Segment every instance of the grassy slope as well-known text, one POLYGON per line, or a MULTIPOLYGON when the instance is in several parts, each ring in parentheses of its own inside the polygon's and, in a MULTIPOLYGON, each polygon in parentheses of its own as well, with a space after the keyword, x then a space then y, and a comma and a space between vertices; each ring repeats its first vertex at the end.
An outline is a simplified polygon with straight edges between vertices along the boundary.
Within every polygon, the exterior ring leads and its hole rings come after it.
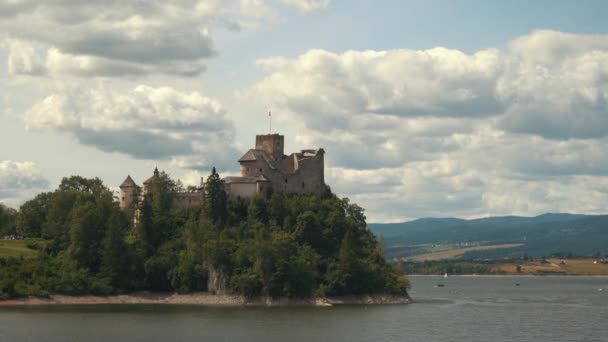
POLYGON ((32 257, 36 255, 36 251, 29 248, 25 245, 25 241, 21 240, 0 240, 0 258, 5 257, 17 257, 21 256, 26 257, 32 257))
POLYGON ((507 248, 512 248, 521 246, 523 244, 499 244, 497 245, 492 245, 478 246, 463 248, 448 250, 440 251, 436 252, 417 255, 411 258, 412 259, 417 261, 432 260, 437 260, 457 258, 463 255, 468 252, 472 251, 483 250, 489 250, 507 248))

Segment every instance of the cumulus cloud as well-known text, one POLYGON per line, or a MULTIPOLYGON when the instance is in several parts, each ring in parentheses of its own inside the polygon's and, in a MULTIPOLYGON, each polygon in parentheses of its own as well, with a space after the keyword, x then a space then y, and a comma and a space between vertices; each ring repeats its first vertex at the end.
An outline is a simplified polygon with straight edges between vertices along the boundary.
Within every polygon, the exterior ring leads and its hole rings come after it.
POLYGON ((211 163, 224 161, 227 155, 237 156, 233 149, 234 129, 232 122, 226 118, 226 112, 218 101, 203 96, 196 92, 185 93, 166 86, 157 88, 141 85, 126 93, 119 93, 103 89, 76 89, 67 92, 50 95, 27 111, 24 116, 27 127, 34 129, 53 129, 73 134, 83 144, 93 146, 105 152, 121 152, 138 159, 163 160, 180 157, 187 157, 195 159, 200 163, 182 166, 194 168, 205 168, 211 163))
POLYGON ((33 162, 23 162, 8 160, 0 160, 0 202, 10 206, 17 206, 37 193, 48 189, 49 185, 48 181, 41 173, 33 162))
MULTIPOLYGON (((11 43, 9 66, 13 74, 28 74, 37 75, 48 69, 49 74, 110 77, 159 73, 180 76, 196 76, 205 71, 207 60, 217 55, 211 31, 219 27, 235 30, 260 27, 284 22, 285 18, 276 9, 276 1, 254 0, 224 1, 220 0, 136 1, 120 1, 116 0, 98 1, 72 0, 52 1, 21 0, 0 3, 0 37, 25 43, 11 43), (34 51, 30 46, 37 46, 39 51, 34 51), (46 63, 39 62, 46 57, 46 63)), ((284 4, 305 12, 317 11, 328 6, 329 0, 280 0, 284 4)))
POLYGON ((596 36, 575 35, 549 31, 540 31, 514 40, 505 50, 487 49, 468 54, 461 51, 439 47, 427 50, 350 51, 340 54, 322 50, 311 50, 295 58, 274 57, 258 60, 256 64, 271 74, 244 92, 245 96, 271 103, 287 112, 298 113, 310 128, 318 130, 339 128, 352 131, 357 122, 373 122, 374 114, 406 118, 434 117, 473 118, 494 117, 496 126, 507 131, 539 135, 549 139, 594 138, 608 135, 608 58, 608 35, 596 36))
MULTIPOLYGON (((118 75, 117 69, 133 74, 154 72, 183 75, 196 75, 203 71, 205 60, 217 54, 208 29, 214 26, 234 26, 220 0, 202 1, 195 0, 165 1, 81 1, 77 0, 63 1, 42 1, 25 0, 0 3, 0 36, 26 41, 49 48, 49 62, 55 71, 67 71, 78 74, 118 75)), ((14 48, 15 53, 22 52, 16 58, 25 61, 23 49, 14 48)), ((27 63, 22 63, 20 71, 30 71, 27 63)), ((24 51, 29 56, 31 51, 24 51)))
POLYGON ((266 77, 239 93, 242 98, 271 106, 278 114, 277 119, 294 135, 299 146, 323 146, 327 150, 328 179, 334 190, 346 194, 370 208, 372 220, 390 220, 427 216, 480 216, 492 214, 536 214, 549 211, 603 212, 600 203, 608 202, 608 193, 601 191, 608 175, 608 160, 604 152, 608 146, 608 35, 581 35, 550 31, 537 31, 513 40, 502 49, 490 48, 469 53, 442 47, 423 50, 351 51, 340 53, 315 49, 294 58, 276 56, 258 60, 257 65, 268 73, 266 77), (594 178, 599 187, 592 187, 594 178))

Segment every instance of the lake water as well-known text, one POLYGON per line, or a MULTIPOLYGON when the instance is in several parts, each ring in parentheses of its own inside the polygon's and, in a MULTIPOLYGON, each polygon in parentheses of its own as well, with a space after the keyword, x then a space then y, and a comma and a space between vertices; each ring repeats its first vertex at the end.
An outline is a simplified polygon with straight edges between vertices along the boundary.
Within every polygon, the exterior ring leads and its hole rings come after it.
POLYGON ((301 307, 277 308, 209 308, 186 306, 69 306, 0 308, 0 341, 281 341, 527 341, 608 341, 608 278, 576 277, 451 277, 446 279, 438 277, 412 277, 414 305, 346 306, 323 308, 301 307), (446 287, 434 287, 438 283, 443 283, 446 287))

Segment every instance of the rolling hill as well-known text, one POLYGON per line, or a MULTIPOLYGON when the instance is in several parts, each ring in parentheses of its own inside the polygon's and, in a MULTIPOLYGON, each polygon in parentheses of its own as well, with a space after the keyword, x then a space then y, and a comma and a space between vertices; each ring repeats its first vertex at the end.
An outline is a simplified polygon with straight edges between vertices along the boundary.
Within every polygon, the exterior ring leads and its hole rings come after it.
POLYGON ((454 249, 467 249, 464 254, 456 256, 462 259, 488 259, 524 256, 544 256, 560 253, 581 256, 589 256, 597 253, 608 254, 608 215, 582 215, 549 213, 533 217, 505 216, 469 220, 454 218, 426 218, 402 223, 380 224, 369 224, 369 228, 377 235, 382 237, 385 243, 387 257, 391 257, 396 255, 409 256, 439 252, 454 249), (477 246, 505 245, 512 244, 517 246, 510 248, 470 248, 477 246))

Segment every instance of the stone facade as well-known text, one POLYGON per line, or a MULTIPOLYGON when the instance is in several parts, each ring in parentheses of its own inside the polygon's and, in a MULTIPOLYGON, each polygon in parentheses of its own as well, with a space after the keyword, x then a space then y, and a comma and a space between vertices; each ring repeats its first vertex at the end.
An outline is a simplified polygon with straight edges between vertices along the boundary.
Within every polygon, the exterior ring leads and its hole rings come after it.
POLYGON ((140 191, 140 187, 134 182, 132 178, 128 175, 124 182, 120 186, 120 199, 119 197, 120 208, 123 209, 132 208, 136 199, 138 199, 140 191))
MULTIPOLYGON (((302 150, 288 155, 284 155, 284 136, 277 134, 270 134, 266 135, 257 135, 255 148, 248 151, 239 159, 241 176, 237 177, 230 176, 223 178, 227 192, 231 198, 248 198, 255 195, 272 191, 284 194, 292 193, 321 194, 325 191, 324 172, 324 152, 323 148, 302 150)), ((120 207, 124 209, 133 207, 134 203, 140 204, 144 194, 158 190, 160 180, 159 171, 155 169, 152 177, 145 181, 142 188, 137 185, 129 175, 120 187, 120 207)), ((201 177, 201 184, 197 191, 191 192, 175 192, 172 204, 174 208, 187 208, 194 207, 204 202, 205 184, 201 177)))
POLYGON ((244 154, 239 160, 242 178, 248 178, 264 184, 257 190, 256 194, 269 189, 276 192, 285 194, 290 193, 307 193, 320 195, 325 190, 324 175, 324 152, 323 148, 302 150, 299 152, 284 156, 284 136, 278 134, 256 135, 256 146, 244 154))

